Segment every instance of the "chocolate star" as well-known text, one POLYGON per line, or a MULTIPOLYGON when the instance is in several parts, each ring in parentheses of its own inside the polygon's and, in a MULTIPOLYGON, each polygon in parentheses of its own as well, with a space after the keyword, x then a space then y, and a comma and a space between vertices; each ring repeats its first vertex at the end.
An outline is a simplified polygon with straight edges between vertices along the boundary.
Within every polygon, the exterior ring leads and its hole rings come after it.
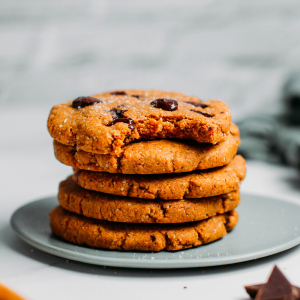
POLYGON ((295 300, 300 299, 300 288, 292 285, 289 282, 275 264, 275 266, 266 284, 253 285, 249 286, 245 286, 245 289, 252 299, 257 300, 295 300))

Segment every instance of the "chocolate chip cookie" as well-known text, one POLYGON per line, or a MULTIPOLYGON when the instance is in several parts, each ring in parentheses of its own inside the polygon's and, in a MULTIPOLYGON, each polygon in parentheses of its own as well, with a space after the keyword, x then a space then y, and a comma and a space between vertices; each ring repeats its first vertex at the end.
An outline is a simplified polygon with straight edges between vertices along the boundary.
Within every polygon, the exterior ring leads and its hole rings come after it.
POLYGON ((236 125, 231 124, 230 129, 230 134, 222 141, 215 145, 204 143, 199 143, 189 140, 155 140, 132 143, 124 147, 119 156, 104 154, 97 154, 86 152, 81 150, 77 150, 75 146, 68 146, 60 143, 54 140, 55 157, 61 162, 67 165, 80 169, 103 172, 130 174, 153 174, 172 173, 189 172, 195 170, 214 168, 228 164, 236 154, 240 142, 238 129, 236 125))
POLYGON ((238 190, 230 193, 218 196, 198 199, 172 200, 167 201, 163 200, 149 200, 111 195, 87 190, 80 187, 70 178, 60 183, 58 197, 61 206, 66 210, 92 218, 116 222, 137 223, 180 223, 198 221, 220 214, 230 211, 237 207, 240 201, 240 194, 238 190))
POLYGON ((94 248, 102 248, 115 250, 138 251, 160 251, 162 250, 173 251, 190 248, 211 242, 221 238, 230 230, 235 226, 238 220, 238 213, 234 210, 224 214, 212 217, 202 221, 182 224, 132 224, 103 221, 97 220, 72 213, 65 210, 59 205, 50 214, 50 224, 53 232, 60 237, 72 243, 80 245, 87 245, 94 248))
POLYGON ((213 169, 199 171, 195 171, 188 173, 155 175, 132 175, 104 173, 89 171, 79 171, 73 175, 73 179, 81 186, 86 189, 97 191, 110 194, 148 199, 167 199, 199 198, 219 195, 231 192, 237 190, 246 173, 246 163, 242 156, 237 155, 228 165, 213 169))
POLYGON ((51 111, 47 123, 49 132, 55 140, 65 145, 74 146, 79 150, 99 154, 110 154, 117 155, 122 152, 122 148, 131 142, 143 139, 147 140, 161 138, 170 138, 191 139, 201 143, 217 143, 224 139, 229 134, 231 119, 230 110, 226 104, 217 100, 201 101, 197 98, 179 93, 167 92, 155 90, 146 91, 140 90, 127 90, 104 93, 85 97, 80 97, 67 103, 54 106, 51 111))

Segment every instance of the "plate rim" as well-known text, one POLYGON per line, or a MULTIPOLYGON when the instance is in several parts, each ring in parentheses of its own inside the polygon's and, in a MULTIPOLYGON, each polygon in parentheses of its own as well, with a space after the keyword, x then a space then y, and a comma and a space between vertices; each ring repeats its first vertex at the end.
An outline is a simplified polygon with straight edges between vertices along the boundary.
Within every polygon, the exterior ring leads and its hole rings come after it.
MULTIPOLYGON (((94 265, 129 268, 152 269, 172 269, 189 268, 208 267, 235 264, 269 256, 288 250, 300 244, 300 235, 287 242, 272 247, 265 250, 259 250, 246 254, 237 254, 232 256, 195 259, 197 258, 177 260, 175 265, 173 259, 162 259, 156 258, 153 260, 148 260, 117 257, 106 257, 102 255, 93 255, 88 253, 84 253, 79 251, 75 251, 76 248, 83 247, 78 245, 73 245, 61 239, 60 238, 60 243, 66 244, 74 249, 61 248, 56 245, 51 245, 39 240, 20 228, 17 223, 18 214, 20 214, 25 207, 33 205, 38 202, 45 202, 45 201, 57 198, 57 196, 48 196, 25 204, 16 209, 12 215, 10 221, 11 226, 17 234, 23 241, 36 248, 42 251, 62 258, 94 265)), ((300 205, 288 200, 283 200, 279 198, 249 193, 242 193, 242 195, 255 196, 266 198, 282 202, 286 202, 300 208, 300 205)), ((89 248, 87 249, 98 251, 104 251, 101 249, 95 249, 89 248)), ((156 256, 156 252, 150 254, 156 256)), ((190 249, 188 249, 178 251, 185 251, 190 249)), ((149 252, 145 252, 145 254, 149 254, 149 252)))

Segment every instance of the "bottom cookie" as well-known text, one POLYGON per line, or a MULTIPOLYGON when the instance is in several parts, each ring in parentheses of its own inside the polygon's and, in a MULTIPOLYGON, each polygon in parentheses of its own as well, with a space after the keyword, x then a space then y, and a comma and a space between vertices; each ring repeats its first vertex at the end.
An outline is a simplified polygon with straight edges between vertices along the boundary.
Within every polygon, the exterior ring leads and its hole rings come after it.
POLYGON ((238 215, 235 210, 197 222, 181 224, 139 224, 117 223, 98 220, 82 216, 69 212, 58 206, 50 214, 50 225, 54 233, 60 237, 72 243, 80 245, 87 245, 96 248, 102 248, 115 250, 138 251, 162 251, 160 250, 174 251, 194 247, 214 241, 221 238, 230 230, 234 228, 238 220, 238 215))

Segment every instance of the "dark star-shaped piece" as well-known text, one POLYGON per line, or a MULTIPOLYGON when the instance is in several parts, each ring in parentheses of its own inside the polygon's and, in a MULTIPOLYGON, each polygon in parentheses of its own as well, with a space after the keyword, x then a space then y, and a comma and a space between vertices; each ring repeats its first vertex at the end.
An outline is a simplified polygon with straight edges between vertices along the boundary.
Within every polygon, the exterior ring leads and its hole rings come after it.
POLYGON ((275 265, 271 274, 266 284, 262 284, 247 286, 245 288, 250 297, 255 300, 300 300, 300 288, 292 285, 290 283, 276 265, 275 265))

